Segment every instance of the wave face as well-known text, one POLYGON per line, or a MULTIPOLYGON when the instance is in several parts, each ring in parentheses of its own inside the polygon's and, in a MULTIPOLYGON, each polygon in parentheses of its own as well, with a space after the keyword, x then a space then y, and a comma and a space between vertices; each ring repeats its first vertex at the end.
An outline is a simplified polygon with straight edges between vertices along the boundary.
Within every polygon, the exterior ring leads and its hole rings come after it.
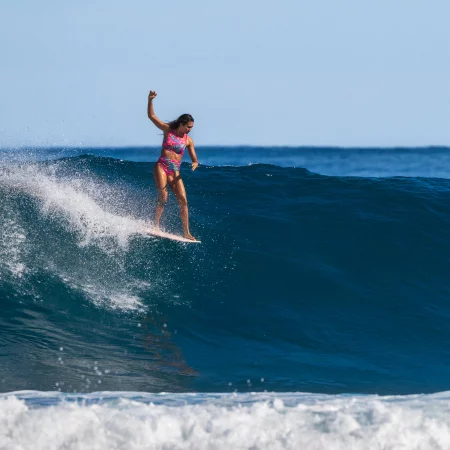
MULTIPOLYGON (((151 162, 125 160, 117 156, 73 155, 58 159, 12 160, 1 165, 0 312, 0 391, 5 392, 25 390, 76 392, 117 391, 166 392, 303 392, 327 394, 399 394, 430 393, 448 390, 450 375, 449 277, 450 181, 445 178, 410 176, 370 177, 317 174, 304 168, 265 164, 237 165, 205 165, 192 173, 186 163, 181 167, 190 205, 191 232, 203 241, 201 245, 187 245, 142 235, 139 230, 151 224, 155 201, 151 162)), ((181 233, 177 204, 171 196, 164 218, 166 230, 181 233)))

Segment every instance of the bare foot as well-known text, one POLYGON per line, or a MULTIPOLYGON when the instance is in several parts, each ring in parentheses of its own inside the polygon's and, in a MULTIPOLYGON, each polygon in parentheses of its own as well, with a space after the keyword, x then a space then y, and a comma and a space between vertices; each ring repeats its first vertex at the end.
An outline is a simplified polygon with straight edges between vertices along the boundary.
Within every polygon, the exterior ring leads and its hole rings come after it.
POLYGON ((186 239, 190 239, 191 240, 196 241, 196 238, 194 237, 189 233, 185 233, 184 236, 186 239))

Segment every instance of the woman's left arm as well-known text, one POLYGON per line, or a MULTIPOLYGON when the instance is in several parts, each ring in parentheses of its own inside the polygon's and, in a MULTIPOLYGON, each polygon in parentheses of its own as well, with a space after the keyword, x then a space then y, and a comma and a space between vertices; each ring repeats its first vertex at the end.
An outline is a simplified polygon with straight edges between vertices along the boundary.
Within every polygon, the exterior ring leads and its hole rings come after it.
POLYGON ((188 141, 187 146, 192 162, 192 170, 194 171, 198 166, 198 162, 194 146, 194 140, 193 142, 192 138, 188 137, 188 141))

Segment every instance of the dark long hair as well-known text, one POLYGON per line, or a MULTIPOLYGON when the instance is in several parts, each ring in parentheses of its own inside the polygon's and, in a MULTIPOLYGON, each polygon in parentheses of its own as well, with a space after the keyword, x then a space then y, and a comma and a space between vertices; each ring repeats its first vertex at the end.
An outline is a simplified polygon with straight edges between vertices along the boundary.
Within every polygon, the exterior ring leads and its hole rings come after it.
POLYGON ((171 130, 177 129, 180 125, 185 125, 190 122, 194 122, 194 118, 189 114, 182 114, 182 115, 177 118, 177 119, 170 122, 168 124, 171 130))

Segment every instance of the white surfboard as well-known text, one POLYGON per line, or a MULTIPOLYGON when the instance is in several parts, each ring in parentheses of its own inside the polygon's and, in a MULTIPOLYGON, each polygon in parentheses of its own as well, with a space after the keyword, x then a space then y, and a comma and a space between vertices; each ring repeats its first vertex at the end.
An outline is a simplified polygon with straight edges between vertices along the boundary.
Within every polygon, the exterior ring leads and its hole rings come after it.
POLYGON ((145 234, 156 237, 165 238, 176 241, 186 243, 201 243, 201 241, 196 240, 194 241, 174 234, 151 228, 146 228, 142 230, 142 233, 145 234))

